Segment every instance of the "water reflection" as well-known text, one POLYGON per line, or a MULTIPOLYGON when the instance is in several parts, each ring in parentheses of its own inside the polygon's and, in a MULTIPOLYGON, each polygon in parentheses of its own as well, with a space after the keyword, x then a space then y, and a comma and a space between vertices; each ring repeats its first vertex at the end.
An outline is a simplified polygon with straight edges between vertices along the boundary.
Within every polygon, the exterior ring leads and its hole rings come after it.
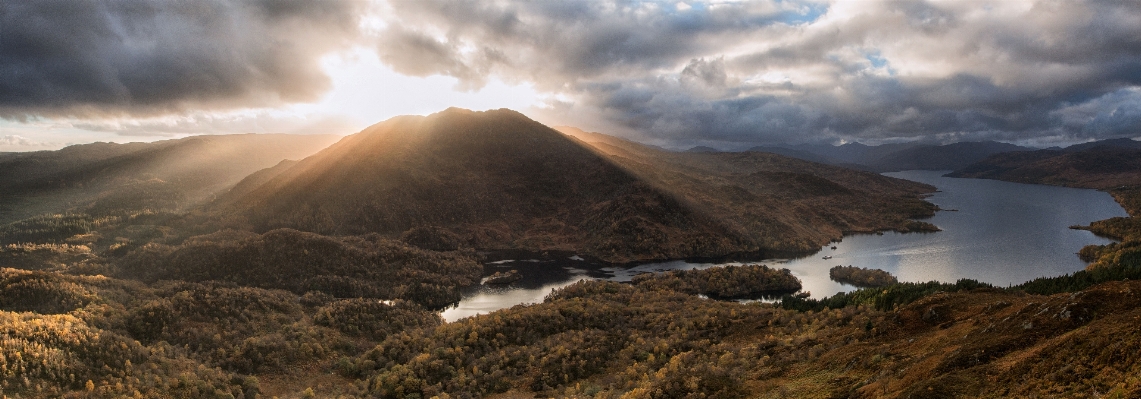
MULTIPOLYGON (((1003 286, 1024 282, 1038 277, 1060 275, 1080 270, 1086 266, 1074 253, 1085 245, 1111 242, 1087 231, 1067 229, 1071 225, 1085 225, 1094 221, 1127 214, 1108 194, 1099 191, 974 179, 942 178, 944 172, 906 171, 886 175, 932 184, 941 190, 928 199, 942 208, 958 210, 939 212, 928 221, 944 230, 938 233, 863 235, 845 237, 842 242, 824 246, 819 253, 800 259, 771 259, 754 262, 791 270, 803 283, 804 289, 817 298, 854 289, 829 280, 828 269, 837 264, 882 269, 898 277, 900 281, 919 282, 935 280, 947 282, 968 278, 1003 286)), ((522 303, 538 303, 552 290, 586 278, 628 281, 638 273, 701 268, 742 263, 696 263, 677 261, 646 264, 631 268, 606 267, 579 260, 564 259, 544 262, 507 262, 490 267, 488 271, 516 269, 523 273, 525 279, 509 287, 472 287, 458 307, 444 311, 444 318, 449 321, 522 303)))
POLYGON ((592 267, 576 256, 575 259, 541 261, 533 259, 496 261, 486 265, 484 274, 489 275, 497 271, 519 270, 523 279, 507 285, 480 285, 464 289, 463 298, 458 306, 444 310, 441 314, 444 319, 450 322, 462 318, 485 313, 519 304, 530 304, 542 302, 545 296, 555 289, 564 287, 585 278, 597 278, 606 276, 598 273, 591 273, 587 268, 592 267))

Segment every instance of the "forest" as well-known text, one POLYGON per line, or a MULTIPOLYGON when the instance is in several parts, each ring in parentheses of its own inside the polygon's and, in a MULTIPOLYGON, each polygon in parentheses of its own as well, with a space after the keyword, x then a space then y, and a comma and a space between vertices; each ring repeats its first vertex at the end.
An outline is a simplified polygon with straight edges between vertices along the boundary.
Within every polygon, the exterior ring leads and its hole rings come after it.
POLYGON ((838 265, 829 270, 829 277, 834 281, 862 288, 873 287, 879 287, 897 284, 898 282, 896 278, 886 271, 875 269, 870 269, 852 266, 842 266, 838 265))
MULTIPOLYGON (((513 308, 449 323, 416 301, 399 299, 338 298, 324 291, 250 287, 235 281, 138 280, 41 270, 4 269, 0 273, 3 343, 0 361, 0 389, 10 397, 300 397, 309 393, 322 397, 489 397, 520 394, 549 397, 657 397, 799 397, 823 392, 832 397, 902 397, 922 391, 945 396, 1019 396, 1043 391, 1079 397, 1086 392, 1116 392, 1127 397, 1141 393, 1135 370, 1141 339, 1133 329, 1122 330, 1119 319, 1138 317, 1141 267, 1114 265, 1003 289, 964 279, 956 283, 905 283, 850 292, 819 300, 787 295, 775 303, 713 300, 786 290, 800 284, 785 271, 755 265, 639 276, 631 284, 583 281, 551 293, 542 304, 513 308), (1078 378, 1062 376, 1043 364, 1070 364, 1064 355, 1086 356, 1078 378), (1028 377, 1040 391, 1000 382, 1028 377), (1080 335, 1080 344, 1061 346, 1052 337, 1080 335), (967 340, 947 339, 947 331, 955 331, 967 340), (999 380, 975 378, 998 373, 999 380), (894 375, 883 370, 908 370, 894 375)), ((189 245, 209 241, 205 238, 187 240, 189 245)))

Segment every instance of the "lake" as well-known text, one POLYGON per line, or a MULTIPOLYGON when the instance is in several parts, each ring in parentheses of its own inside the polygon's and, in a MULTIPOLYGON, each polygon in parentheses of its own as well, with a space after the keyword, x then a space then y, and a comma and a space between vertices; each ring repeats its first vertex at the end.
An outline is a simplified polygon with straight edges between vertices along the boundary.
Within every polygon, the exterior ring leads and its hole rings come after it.
MULTIPOLYGON (((752 262, 790 270, 803 282, 804 290, 819 298, 855 289, 829 280, 828 270, 837 264, 886 270, 905 282, 948 281, 969 278, 1000 286, 1015 285, 1038 277, 1062 275, 1083 269, 1087 265, 1074 254, 1086 245, 1112 242, 1087 231, 1068 229, 1072 225, 1086 225, 1094 221, 1128 214, 1106 193, 1094 190, 1013 183, 991 180, 942 177, 945 171, 903 171, 884 175, 931 184, 939 189, 928 200, 941 208, 955 211, 941 211, 927 221, 944 230, 936 233, 893 233, 847 236, 840 242, 824 246, 819 253, 799 259, 769 259, 752 262)), ((743 263, 696 263, 677 261, 645 264, 630 268, 607 267, 568 257, 555 260, 525 260, 503 261, 488 266, 488 272, 516 269, 523 273, 524 279, 507 287, 469 286, 458 306, 444 311, 442 315, 448 321, 525 303, 538 303, 553 289, 565 286, 585 278, 627 281, 638 273, 685 269, 695 269, 743 263)))

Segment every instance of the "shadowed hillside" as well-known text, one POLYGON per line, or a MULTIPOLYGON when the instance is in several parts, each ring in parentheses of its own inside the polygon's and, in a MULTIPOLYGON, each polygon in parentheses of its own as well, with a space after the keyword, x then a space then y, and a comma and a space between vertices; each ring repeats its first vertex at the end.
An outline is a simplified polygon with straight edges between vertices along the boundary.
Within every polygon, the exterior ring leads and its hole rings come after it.
POLYGON ((1025 183, 1045 184, 1085 188, 1106 189, 1120 186, 1141 184, 1141 149, 1121 146, 1101 145, 1075 151, 1068 150, 1046 150, 997 154, 984 160, 953 172, 947 176, 991 179, 1025 183))
POLYGON ((918 146, 893 152, 871 161, 868 165, 874 170, 883 172, 890 171, 913 170, 954 170, 974 163, 998 153, 1027 151, 1028 148, 1011 144, 988 141, 989 142, 962 142, 937 146, 918 146))
POLYGON ((462 245, 484 249, 579 250, 614 261, 650 258, 674 258, 707 254, 722 254, 751 249, 750 245, 733 236, 716 222, 697 213, 676 198, 655 189, 571 139, 514 111, 503 110, 481 113, 453 109, 426 117, 400 116, 362 131, 301 162, 247 193, 223 198, 224 205, 258 231, 287 227, 324 234, 359 234, 374 232, 396 236, 417 227, 440 226, 461 238, 462 245))
POLYGON ((801 145, 785 147, 773 146, 761 146, 752 148, 748 151, 773 153, 810 161, 879 172, 887 172, 907 170, 952 170, 964 167, 998 153, 1030 150, 1030 148, 999 142, 985 141, 983 142, 963 142, 941 145, 910 143, 886 144, 871 146, 855 143, 849 143, 837 146, 827 145, 801 145))
POLYGON ((935 226, 909 219, 931 216, 935 206, 919 199, 922 193, 934 191, 932 186, 861 171, 814 163, 763 152, 682 153, 670 152, 597 133, 588 133, 572 128, 559 129, 581 140, 656 187, 685 199, 738 234, 745 236, 763 249, 795 252, 812 251, 832 240, 840 239, 843 234, 884 230, 917 231, 935 231, 935 226))
POLYGON ((929 186, 762 154, 673 153, 639 145, 641 160, 667 159, 639 167, 628 157, 614 157, 509 110, 479 112, 452 109, 426 117, 398 117, 366 129, 297 164, 260 172, 215 205, 232 226, 262 231, 285 227, 325 234, 347 235, 374 232, 395 236, 417 227, 436 226, 460 238, 460 245, 483 249, 572 250, 613 262, 652 259, 720 256, 761 251, 810 251, 846 232, 905 228, 909 217, 929 216, 933 207, 918 199, 918 194, 934 190, 929 186))
POLYGON ((40 214, 61 212, 67 210, 88 211, 99 216, 147 208, 156 211, 182 210, 228 188, 253 172, 275 165, 285 159, 299 159, 312 154, 333 142, 338 136, 324 135, 247 134, 243 135, 199 136, 149 143, 112 144, 100 143, 70 146, 61 150, 11 154, 0 157, 0 225, 40 214))

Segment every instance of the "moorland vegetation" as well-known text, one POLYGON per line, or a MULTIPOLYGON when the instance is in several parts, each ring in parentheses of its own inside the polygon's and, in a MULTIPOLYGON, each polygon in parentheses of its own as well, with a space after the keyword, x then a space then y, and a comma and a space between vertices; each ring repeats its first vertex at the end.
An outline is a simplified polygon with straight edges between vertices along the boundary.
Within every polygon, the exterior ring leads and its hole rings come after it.
MULTIPOLYGON (((483 252, 490 249, 577 249, 598 259, 618 260, 815 248, 847 232, 926 228, 912 218, 929 216, 935 207, 919 199, 929 186, 766 154, 672 153, 596 134, 560 135, 512 112, 481 114, 454 111, 431 118, 399 119, 333 146, 326 155, 295 162, 272 162, 203 208, 197 185, 135 179, 128 185, 101 186, 100 195, 0 226, 0 395, 10 397, 153 398, 360 397, 400 398, 549 397, 644 398, 917 397, 1135 397, 1141 395, 1141 330, 1141 268, 1131 250, 1138 234, 1131 218, 1094 223, 1089 229, 1123 239, 1123 243, 1087 250, 1097 257, 1089 270, 1003 289, 974 281, 890 284, 817 299, 786 295, 775 301, 718 300, 793 293, 801 284, 786 271, 757 265, 639 276, 630 284, 586 280, 553 292, 540 303, 444 323, 436 310, 456 301, 459 288, 479 282, 483 252), (498 161, 520 139, 543 156, 498 161), (448 149, 503 135, 467 159, 448 149), (446 174, 462 170, 485 187, 472 193, 446 174), (365 147, 368 159, 344 158, 360 169, 344 168, 333 155, 350 155, 365 147), (393 126, 421 126, 431 134, 416 136, 393 126), (335 189, 336 198, 303 193, 314 188, 335 189), (555 173, 570 165, 582 168, 570 176, 555 173), (537 168, 539 175, 509 176, 537 168), (438 158, 416 158, 440 150, 438 158), (395 164, 415 157, 419 164, 395 164)), ((1118 189, 1112 193, 1136 217, 1139 190, 1118 189)), ((72 189, 104 176, 92 171, 64 184, 72 189)), ((109 157, 77 157, 68 162, 102 162, 109 157)))

